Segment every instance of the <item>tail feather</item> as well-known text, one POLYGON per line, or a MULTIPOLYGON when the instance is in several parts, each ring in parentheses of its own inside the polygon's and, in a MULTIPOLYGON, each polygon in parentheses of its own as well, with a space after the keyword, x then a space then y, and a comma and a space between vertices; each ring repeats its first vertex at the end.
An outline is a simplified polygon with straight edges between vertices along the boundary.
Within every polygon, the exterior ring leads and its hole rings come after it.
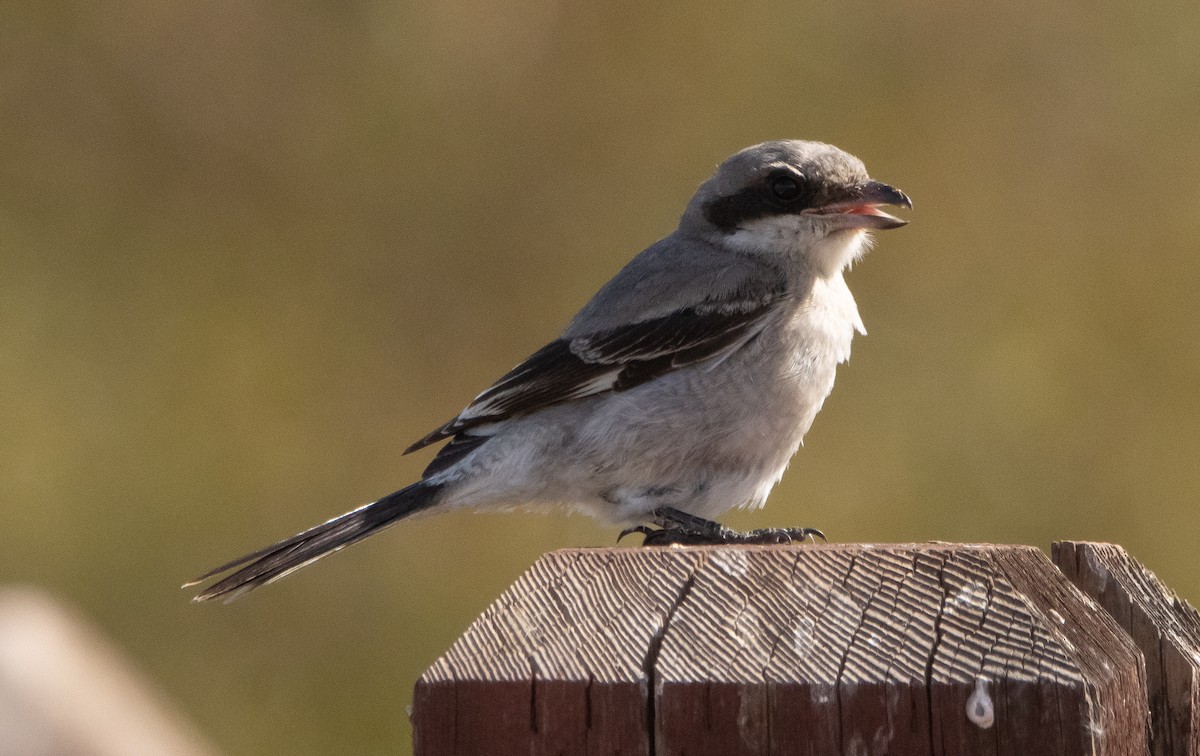
POLYGON ((287 539, 217 567, 183 586, 193 586, 231 570, 235 571, 197 594, 193 600, 198 602, 221 598, 232 600, 253 589, 279 579, 295 570, 358 541, 406 517, 429 507, 436 503, 439 487, 418 482, 369 504, 337 517, 287 539))

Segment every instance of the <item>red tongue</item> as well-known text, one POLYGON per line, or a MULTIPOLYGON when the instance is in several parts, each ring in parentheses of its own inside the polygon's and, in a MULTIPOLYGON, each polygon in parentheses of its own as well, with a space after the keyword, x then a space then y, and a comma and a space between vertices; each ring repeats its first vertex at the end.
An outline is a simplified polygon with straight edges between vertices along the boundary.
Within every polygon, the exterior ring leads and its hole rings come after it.
POLYGON ((876 215, 880 216, 885 214, 877 207, 873 205, 865 204, 852 207, 844 211, 847 214, 876 215))

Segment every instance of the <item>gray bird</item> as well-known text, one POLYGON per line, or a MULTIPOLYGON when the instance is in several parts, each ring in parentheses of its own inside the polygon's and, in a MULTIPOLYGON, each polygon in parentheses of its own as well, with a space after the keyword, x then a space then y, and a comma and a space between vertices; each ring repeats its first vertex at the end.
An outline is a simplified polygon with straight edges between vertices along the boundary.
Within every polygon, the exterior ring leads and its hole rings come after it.
POLYGON ((869 178, 862 161, 828 144, 802 141, 771 141, 748 148, 725 160, 690 200, 676 230, 635 257, 588 302, 562 333, 475 398, 461 413, 408 448, 405 453, 448 439, 417 482, 362 507, 209 572, 189 585, 235 570, 198 594, 196 600, 238 596, 421 511, 558 505, 582 511, 645 534, 647 543, 780 542, 820 533, 809 528, 734 532, 710 520, 731 507, 759 507, 779 479, 833 386, 836 365, 849 358, 852 336, 865 330, 842 272, 869 249, 869 231, 897 228, 907 223, 879 209, 883 206, 912 206, 904 192, 869 178))

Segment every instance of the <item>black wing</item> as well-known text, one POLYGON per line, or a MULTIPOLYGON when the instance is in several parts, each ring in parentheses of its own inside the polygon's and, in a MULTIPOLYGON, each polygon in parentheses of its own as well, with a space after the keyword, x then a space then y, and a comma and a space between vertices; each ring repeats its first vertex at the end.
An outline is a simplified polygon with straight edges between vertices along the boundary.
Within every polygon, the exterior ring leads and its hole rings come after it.
MULTIPOLYGON (((755 300, 707 303, 667 315, 596 333, 550 342, 479 395, 461 414, 408 448, 405 454, 480 425, 518 416, 563 402, 610 391, 623 391, 677 368, 712 358, 725 358, 755 336, 765 324, 783 295, 777 293, 755 300)), ((428 472, 433 473, 449 465, 439 465, 440 454, 428 472)), ((457 449, 454 460, 470 449, 457 449)), ((451 452, 453 443, 442 451, 451 452)))

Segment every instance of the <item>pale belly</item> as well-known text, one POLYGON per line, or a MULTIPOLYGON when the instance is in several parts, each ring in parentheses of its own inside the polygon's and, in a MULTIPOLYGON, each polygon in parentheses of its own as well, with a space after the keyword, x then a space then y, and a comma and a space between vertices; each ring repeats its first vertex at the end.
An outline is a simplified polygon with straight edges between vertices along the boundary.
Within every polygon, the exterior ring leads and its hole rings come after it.
POLYGON ((597 491, 608 506, 599 505, 606 517, 618 520, 633 519, 659 506, 672 506, 709 519, 731 508, 761 505, 772 487, 779 480, 833 386, 836 360, 804 348, 792 348, 760 338, 716 369, 692 368, 635 394, 634 390, 611 398, 606 409, 581 428, 579 450, 594 463, 583 488, 597 491))

